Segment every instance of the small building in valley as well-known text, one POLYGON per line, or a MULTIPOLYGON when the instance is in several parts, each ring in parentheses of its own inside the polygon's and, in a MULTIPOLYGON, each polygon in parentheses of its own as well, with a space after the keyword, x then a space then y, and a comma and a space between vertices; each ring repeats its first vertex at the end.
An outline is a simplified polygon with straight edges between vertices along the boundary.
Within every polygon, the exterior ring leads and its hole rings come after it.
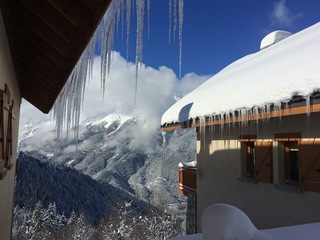
POLYGON ((232 63, 196 89, 178 101, 164 113, 161 124, 164 132, 189 127, 197 129, 197 163, 192 165, 197 177, 191 177, 190 173, 184 173, 185 179, 181 178, 180 188, 187 186, 182 193, 191 195, 188 186, 194 186, 190 179, 197 183, 194 192, 196 207, 197 232, 201 232, 201 218, 204 210, 212 204, 221 203, 233 205, 242 210, 258 229, 272 228, 316 222, 320 222, 320 49, 319 45, 320 33, 320 22, 291 36, 287 31, 272 35, 280 39, 274 41, 270 40, 270 36, 259 52, 246 56, 232 63))

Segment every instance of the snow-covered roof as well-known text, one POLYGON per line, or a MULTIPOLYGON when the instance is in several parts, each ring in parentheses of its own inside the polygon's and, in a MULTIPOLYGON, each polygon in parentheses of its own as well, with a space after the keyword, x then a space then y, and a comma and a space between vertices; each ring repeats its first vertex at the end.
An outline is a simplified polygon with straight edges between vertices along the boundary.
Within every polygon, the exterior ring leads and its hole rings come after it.
POLYGON ((320 22, 310 27, 290 36, 274 45, 253 54, 248 55, 234 62, 225 68, 187 95, 178 101, 163 114, 161 122, 162 125, 169 123, 185 121, 191 118, 227 113, 245 108, 249 109, 255 106, 264 106, 271 103, 275 104, 288 101, 295 95, 309 96, 315 91, 320 89, 320 22))
POLYGON ((313 223, 284 227, 262 230, 258 230, 254 225, 246 214, 239 209, 233 206, 225 204, 215 204, 208 207, 203 214, 201 221, 202 229, 203 233, 183 236, 172 239, 173 240, 225 240, 282 240, 286 239, 295 240, 312 240, 320 238, 320 223, 313 223))

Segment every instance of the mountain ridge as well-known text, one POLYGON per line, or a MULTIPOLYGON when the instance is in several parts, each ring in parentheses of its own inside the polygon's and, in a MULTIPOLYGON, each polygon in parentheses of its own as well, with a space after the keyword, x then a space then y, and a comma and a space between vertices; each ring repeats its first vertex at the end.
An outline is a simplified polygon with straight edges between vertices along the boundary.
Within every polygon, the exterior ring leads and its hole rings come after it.
POLYGON ((26 128, 22 128, 19 149, 21 151, 28 151, 33 150, 46 156, 52 161, 56 163, 63 164, 91 177, 101 183, 108 184, 134 195, 158 207, 163 205, 175 203, 178 204, 182 203, 186 200, 177 194, 178 163, 194 161, 196 154, 195 144, 196 138, 196 134, 194 129, 187 129, 166 133, 162 132, 160 128, 155 126, 147 121, 135 116, 130 116, 115 114, 109 114, 109 115, 89 120, 85 120, 80 126, 79 133, 79 138, 76 142, 72 137, 57 140, 52 128, 50 131, 47 127, 48 123, 28 124, 26 128), (49 134, 44 137, 42 133, 49 130, 49 134), (22 138, 21 136, 28 136, 28 138, 22 138))

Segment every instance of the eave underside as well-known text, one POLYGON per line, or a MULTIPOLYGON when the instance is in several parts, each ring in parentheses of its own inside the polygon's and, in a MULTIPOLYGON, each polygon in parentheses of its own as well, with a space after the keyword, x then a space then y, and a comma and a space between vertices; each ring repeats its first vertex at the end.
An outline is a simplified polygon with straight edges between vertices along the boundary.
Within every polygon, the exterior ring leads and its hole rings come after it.
POLYGON ((20 87, 21 95, 24 98, 43 112, 49 112, 61 90, 65 84, 76 64, 91 38, 105 12, 110 4, 111 0, 43 0, 39 1, 35 0, 3 0, 0 4, 8 39, 16 76, 20 87))

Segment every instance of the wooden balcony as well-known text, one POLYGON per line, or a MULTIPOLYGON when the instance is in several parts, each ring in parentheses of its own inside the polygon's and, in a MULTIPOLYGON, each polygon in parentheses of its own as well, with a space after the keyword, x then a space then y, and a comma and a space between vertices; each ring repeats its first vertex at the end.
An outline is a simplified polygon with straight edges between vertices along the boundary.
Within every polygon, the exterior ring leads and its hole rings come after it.
POLYGON ((180 163, 179 165, 178 184, 178 190, 179 194, 186 196, 189 193, 196 194, 197 178, 197 169, 196 165, 186 164, 180 163))

